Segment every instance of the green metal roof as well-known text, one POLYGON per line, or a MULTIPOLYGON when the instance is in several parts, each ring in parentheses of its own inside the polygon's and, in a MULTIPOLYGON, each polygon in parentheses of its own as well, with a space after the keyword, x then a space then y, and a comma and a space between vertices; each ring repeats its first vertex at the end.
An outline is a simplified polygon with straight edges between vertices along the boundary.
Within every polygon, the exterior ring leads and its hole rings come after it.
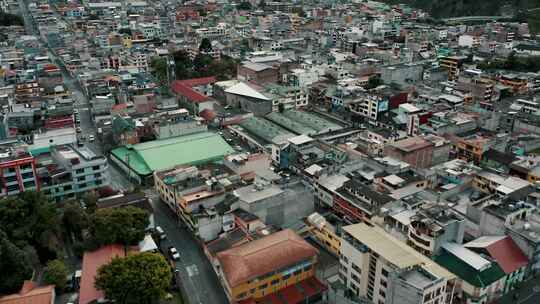
POLYGON ((280 113, 276 112, 272 112, 267 115, 266 118, 275 123, 298 134, 302 134, 313 135, 317 133, 314 129, 306 125, 304 125, 287 117, 280 113))
POLYGON ((203 163, 221 159, 223 156, 235 152, 218 134, 207 132, 193 134, 137 144, 129 147, 123 147, 112 150, 112 154, 118 159, 129 165, 132 169, 140 175, 146 175, 150 174, 154 171, 164 170, 179 165, 197 165, 203 163))
POLYGON ((319 132, 329 129, 339 130, 343 128, 339 125, 312 113, 300 111, 286 111, 282 114, 292 120, 311 128, 319 132))
POLYGON ((504 272, 497 263, 491 263, 492 266, 482 271, 479 271, 470 266, 465 262, 451 254, 445 251, 440 255, 435 257, 434 260, 440 265, 475 287, 486 287, 505 276, 504 272))

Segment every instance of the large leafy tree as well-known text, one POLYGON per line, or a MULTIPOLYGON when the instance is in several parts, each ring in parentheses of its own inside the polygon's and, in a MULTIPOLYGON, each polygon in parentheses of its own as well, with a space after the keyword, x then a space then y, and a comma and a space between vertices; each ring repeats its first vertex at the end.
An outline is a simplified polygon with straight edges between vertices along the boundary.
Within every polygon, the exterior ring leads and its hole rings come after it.
POLYGON ((24 251, 20 249, 8 239, 7 235, 0 229, 0 294, 10 294, 18 291, 26 279, 30 279, 32 275, 32 269, 24 251))
POLYGON ((155 253, 141 253, 127 256, 123 258, 115 258, 108 264, 101 266, 98 271, 95 282, 96 288, 104 291, 107 298, 120 303, 130 304, 151 303, 158 299, 163 298, 171 282, 172 274, 169 266, 163 256, 155 253))
POLYGON ((203 52, 207 52, 212 51, 212 46, 210 40, 207 38, 203 38, 199 46, 199 50, 203 52))
POLYGON ((60 222, 60 218, 54 203, 49 200, 44 194, 38 192, 26 191, 15 197, 8 197, 0 200, 0 226, 5 231, 7 238, 20 248, 22 248, 28 245, 34 247, 41 261, 43 262, 55 257, 60 233, 59 226, 60 222))
POLYGON ((144 238, 145 230, 149 224, 148 213, 143 209, 131 206, 122 208, 110 208, 97 210, 91 217, 90 221, 89 230, 91 241, 91 246, 96 248, 104 245, 111 244, 135 245, 144 238))
POLYGON ((88 227, 88 215, 78 202, 72 201, 65 204, 62 209, 63 211, 61 218, 62 225, 67 238, 77 241, 83 241, 83 234, 84 230, 88 227))
POLYGON ((63 261, 59 260, 60 259, 56 259, 48 262, 43 275, 43 282, 46 284, 51 284, 55 285, 58 290, 63 290, 66 286, 66 279, 69 273, 67 268, 63 261))

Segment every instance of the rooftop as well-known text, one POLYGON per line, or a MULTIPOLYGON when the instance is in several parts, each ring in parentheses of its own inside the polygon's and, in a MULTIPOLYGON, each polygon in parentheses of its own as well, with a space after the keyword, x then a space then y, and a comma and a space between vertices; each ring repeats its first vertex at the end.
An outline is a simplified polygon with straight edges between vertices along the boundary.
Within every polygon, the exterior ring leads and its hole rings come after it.
POLYGON ((54 289, 55 285, 39 286, 35 283, 31 281, 24 281, 23 285, 18 293, 4 296, 0 296, 0 304, 49 304, 53 302, 54 289))
POLYGON ((115 149, 111 152, 116 158, 127 164, 138 174, 143 175, 147 175, 155 171, 167 169, 180 165, 195 165, 219 159, 226 155, 235 152, 218 134, 205 132, 175 137, 126 146, 115 149))
POLYGON ((217 257, 222 267, 225 278, 232 288, 247 281, 286 267, 314 258, 319 252, 312 246, 290 229, 286 229, 243 245, 237 246, 222 252, 218 253, 217 257))

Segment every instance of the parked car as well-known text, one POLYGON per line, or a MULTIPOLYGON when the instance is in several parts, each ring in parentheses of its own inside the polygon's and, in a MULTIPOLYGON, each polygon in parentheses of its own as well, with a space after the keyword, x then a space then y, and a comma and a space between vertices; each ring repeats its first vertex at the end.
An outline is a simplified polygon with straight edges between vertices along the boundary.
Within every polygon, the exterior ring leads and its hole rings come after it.
POLYGON ((155 229, 156 233, 158 234, 160 239, 165 239, 166 237, 166 235, 163 229, 159 226, 158 225, 155 229))
POLYGON ((171 246, 170 248, 169 246, 169 252, 173 260, 178 260, 180 259, 180 255, 175 247, 171 246))
POLYGON ((88 140, 90 142, 94 142, 95 138, 94 135, 89 135, 88 140))
POLYGON ((82 131, 80 127, 77 127, 76 129, 76 133, 81 133, 82 131))

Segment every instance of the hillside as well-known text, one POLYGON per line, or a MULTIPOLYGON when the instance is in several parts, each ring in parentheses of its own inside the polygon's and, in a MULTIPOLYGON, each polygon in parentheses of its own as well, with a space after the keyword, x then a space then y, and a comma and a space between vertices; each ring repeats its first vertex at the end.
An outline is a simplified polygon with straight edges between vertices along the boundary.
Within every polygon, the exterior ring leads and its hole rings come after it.
MULTIPOLYGON (((484 15, 500 15, 504 13, 517 13, 518 10, 527 10, 527 9, 540 7, 540 0, 385 0, 385 2, 390 4, 405 3, 410 5, 410 6, 423 9, 427 11, 434 17, 439 18, 459 16, 484 15), (509 10, 515 10, 512 12, 509 10)), ((540 10, 535 12, 540 14, 540 10)))

